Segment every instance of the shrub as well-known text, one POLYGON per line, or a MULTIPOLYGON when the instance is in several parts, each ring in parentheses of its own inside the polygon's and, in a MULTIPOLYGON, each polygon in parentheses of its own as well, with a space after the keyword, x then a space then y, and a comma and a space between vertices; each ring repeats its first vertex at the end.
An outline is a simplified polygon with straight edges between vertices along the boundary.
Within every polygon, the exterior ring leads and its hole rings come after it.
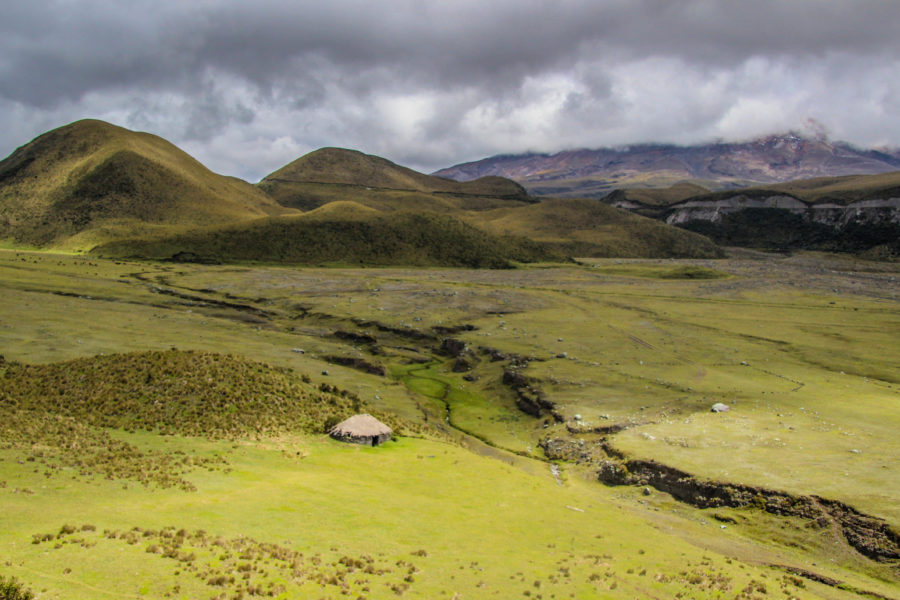
POLYGON ((0 600, 32 600, 35 595, 14 577, 7 579, 0 575, 0 600))

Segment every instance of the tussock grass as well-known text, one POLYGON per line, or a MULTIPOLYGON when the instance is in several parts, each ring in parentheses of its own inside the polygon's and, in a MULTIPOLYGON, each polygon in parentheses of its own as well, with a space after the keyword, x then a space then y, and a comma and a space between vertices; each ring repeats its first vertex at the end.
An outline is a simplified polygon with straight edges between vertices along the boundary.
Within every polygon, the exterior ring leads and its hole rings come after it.
POLYGON ((284 368, 275 368, 234 356, 188 351, 170 350, 99 356, 43 365, 8 364, 3 375, 2 407, 75 418, 88 425, 129 430, 147 430, 217 439, 287 431, 320 432, 329 417, 347 417, 363 409, 364 403, 355 394, 340 391, 330 386, 315 388, 284 368))

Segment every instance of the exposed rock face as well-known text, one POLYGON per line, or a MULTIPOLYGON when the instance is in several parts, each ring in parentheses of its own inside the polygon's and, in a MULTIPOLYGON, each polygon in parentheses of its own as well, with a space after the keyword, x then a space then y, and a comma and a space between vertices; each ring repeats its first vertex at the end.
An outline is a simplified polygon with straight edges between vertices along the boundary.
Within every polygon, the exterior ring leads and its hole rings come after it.
POLYGON ((666 211, 664 221, 671 225, 678 225, 697 220, 701 221, 720 222, 724 216, 748 209, 781 209, 803 217, 807 221, 842 229, 851 223, 882 224, 900 224, 900 198, 890 198, 863 200, 844 206, 832 203, 808 204, 792 196, 777 194, 765 197, 749 197, 743 194, 736 194, 735 196, 713 200, 693 199, 672 206, 666 211))
POLYGON ((326 361, 333 364, 350 367, 363 372, 374 375, 382 376, 386 376, 386 370, 382 365, 373 363, 361 358, 345 356, 329 355, 321 357, 326 361))
POLYGON ((556 413, 554 403, 546 399, 542 391, 533 386, 531 380, 514 369, 505 369, 501 382, 513 389, 517 397, 516 403, 519 409, 528 414, 535 417, 542 417, 545 411, 550 413, 557 422, 562 422, 562 417, 556 413))
POLYGON ((783 492, 753 486, 702 479, 680 470, 651 460, 630 459, 610 445, 606 438, 596 441, 568 438, 546 438, 539 444, 549 459, 596 466, 598 480, 608 485, 633 485, 653 488, 670 494, 676 499, 700 508, 747 507, 757 508, 776 515, 801 517, 813 521, 817 527, 834 526, 854 549, 873 560, 888 561, 900 559, 900 534, 882 520, 862 513, 843 503, 811 495, 796 496, 783 492))
POLYGON ((814 496, 795 496, 782 492, 738 484, 731 484, 700 479, 677 469, 652 461, 631 459, 623 462, 615 461, 603 461, 598 472, 598 480, 613 485, 647 485, 668 493, 680 500, 701 508, 752 506, 780 516, 795 516, 812 520, 822 527, 834 522, 850 545, 862 554, 873 559, 883 561, 900 559, 900 535, 882 520, 862 513, 843 503, 814 496))

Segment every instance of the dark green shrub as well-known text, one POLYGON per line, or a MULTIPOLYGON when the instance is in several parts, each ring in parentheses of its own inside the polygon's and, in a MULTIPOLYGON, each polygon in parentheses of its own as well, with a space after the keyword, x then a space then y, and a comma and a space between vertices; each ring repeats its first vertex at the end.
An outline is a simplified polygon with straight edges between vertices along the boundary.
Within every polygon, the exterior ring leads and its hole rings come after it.
POLYGON ((32 600, 35 595, 14 577, 8 579, 0 575, 0 600, 32 600))

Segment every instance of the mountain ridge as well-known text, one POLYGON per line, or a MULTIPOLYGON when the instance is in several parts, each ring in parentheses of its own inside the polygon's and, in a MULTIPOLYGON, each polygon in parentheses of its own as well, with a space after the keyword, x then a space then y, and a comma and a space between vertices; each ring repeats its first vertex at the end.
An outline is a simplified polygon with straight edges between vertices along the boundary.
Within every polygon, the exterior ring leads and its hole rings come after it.
POLYGON ((794 131, 784 134, 767 136, 746 142, 720 142, 687 146, 653 143, 593 149, 575 149, 549 154, 532 153, 513 155, 499 155, 438 170, 434 175, 462 180, 489 175, 505 176, 521 183, 534 195, 601 198, 615 188, 657 188, 685 182, 698 184, 712 191, 815 177, 876 174, 900 170, 900 149, 862 149, 844 142, 833 142, 822 136, 804 136, 794 131))

